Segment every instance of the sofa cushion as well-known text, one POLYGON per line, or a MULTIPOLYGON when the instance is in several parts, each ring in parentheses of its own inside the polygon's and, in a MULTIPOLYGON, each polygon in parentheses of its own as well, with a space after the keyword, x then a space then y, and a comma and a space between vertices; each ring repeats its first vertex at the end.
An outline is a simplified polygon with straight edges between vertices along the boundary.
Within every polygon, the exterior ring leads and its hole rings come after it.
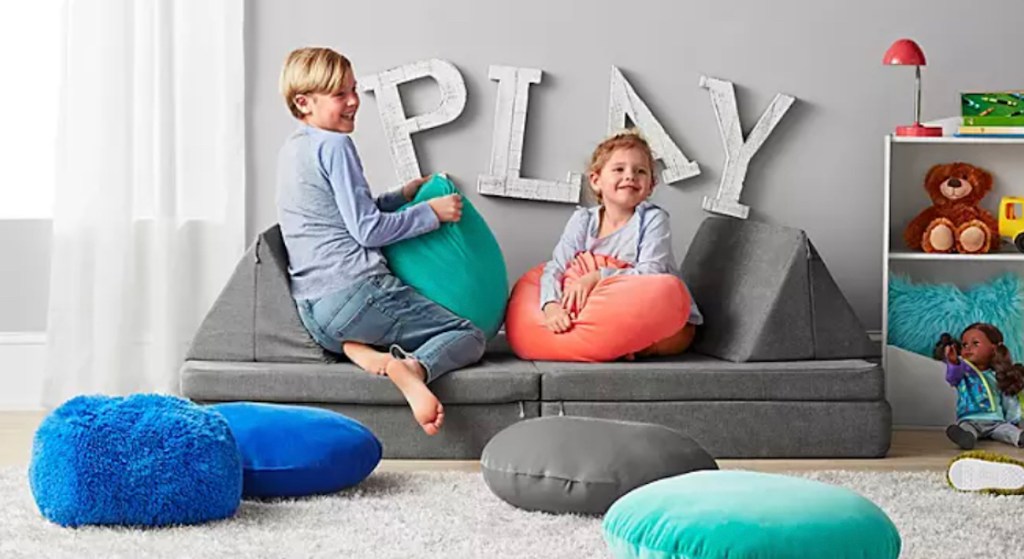
POLYGON ((682 273, 695 301, 700 305, 704 320, 692 348, 704 354, 735 362, 849 358, 871 356, 877 353, 872 346, 864 328, 834 281, 814 246, 802 230, 745 220, 715 216, 705 219, 700 226, 683 261, 682 273))
POLYGON ((667 400, 663 401, 562 401, 541 403, 541 416, 592 417, 659 424, 686 433, 716 458, 802 458, 885 457, 890 445, 892 432, 891 406, 884 400, 862 401, 787 401, 667 400))
MULTIPOLYGON (((609 361, 644 349, 678 332, 685 324, 690 312, 690 297, 684 285, 677 277, 667 274, 615 276, 600 281, 591 292, 583 309, 574 320, 571 330, 557 334, 549 330, 544 323, 544 314, 540 307, 540 280, 544 267, 543 263, 528 271, 516 284, 509 301, 506 325, 510 345, 518 356, 524 359, 543 359, 565 361, 609 361)), ((569 287, 583 274, 593 268, 623 268, 629 265, 606 256, 581 253, 565 272, 564 285, 569 287)))
POLYGON ((807 401, 864 401, 884 399, 884 375, 880 365, 864 360, 793 361, 783 362, 734 363, 696 354, 685 354, 680 356, 631 362, 589 363, 536 362, 537 369, 542 372, 541 389, 542 398, 547 401, 680 401, 695 400, 718 401, 756 400, 807 401))
POLYGON ((227 420, 242 457, 243 469, 243 497, 297 497, 335 492, 359 483, 374 470, 382 457, 382 446, 373 433, 360 423, 339 413, 310 407, 246 402, 234 402, 210 406, 227 420))
POLYGON ((279 226, 274 225, 258 236, 256 241, 240 259, 232 275, 200 325, 186 354, 186 359, 201 360, 246 361, 294 363, 320 363, 337 361, 339 357, 326 351, 316 343, 301 323, 295 303, 291 296, 287 266, 288 259, 279 226))
MULTIPOLYGON (((349 363, 319 364, 265 363, 208 361, 185 361, 181 371, 181 390, 187 397, 202 401, 236 401, 240 400, 289 403, 327 403, 407 405, 401 394, 386 377, 370 374, 349 363)), ((475 365, 448 373, 429 386, 444 404, 461 404, 505 403, 538 400, 540 396, 539 374, 532 363, 518 360, 509 355, 488 355, 475 365)))
POLYGON ((614 501, 635 488, 655 480, 696 470, 718 468, 712 457, 690 438, 675 430, 652 424, 573 417, 552 417, 524 421, 511 426, 494 436, 484 449, 481 459, 481 470, 488 487, 500 498, 519 508, 559 513, 603 514, 614 501))
MULTIPOLYGON (((490 338, 496 335, 503 321, 508 293, 508 281, 505 263, 500 246, 487 224, 468 198, 463 197, 463 209, 461 219, 455 223, 445 223, 435 231, 383 247, 391 271, 404 282, 426 297, 471 322, 490 338)), ((459 193, 453 183, 442 175, 435 175, 421 187, 413 201, 398 210, 401 211, 410 206, 437 197, 459 193)))

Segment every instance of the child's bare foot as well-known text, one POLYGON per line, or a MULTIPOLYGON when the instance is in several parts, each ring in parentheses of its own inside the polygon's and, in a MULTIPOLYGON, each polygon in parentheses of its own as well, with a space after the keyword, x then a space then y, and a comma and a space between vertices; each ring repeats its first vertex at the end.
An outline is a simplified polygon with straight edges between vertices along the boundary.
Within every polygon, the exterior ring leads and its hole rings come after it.
POLYGON ((345 342, 342 347, 345 354, 351 361, 364 370, 373 374, 382 375, 386 374, 386 366, 393 358, 387 353, 380 352, 364 344, 356 342, 345 342))
POLYGON ((408 401, 416 420, 428 435, 434 435, 438 433, 442 425, 444 417, 443 406, 425 383, 426 372, 418 361, 410 358, 404 359, 392 359, 386 366, 386 374, 399 389, 408 401))

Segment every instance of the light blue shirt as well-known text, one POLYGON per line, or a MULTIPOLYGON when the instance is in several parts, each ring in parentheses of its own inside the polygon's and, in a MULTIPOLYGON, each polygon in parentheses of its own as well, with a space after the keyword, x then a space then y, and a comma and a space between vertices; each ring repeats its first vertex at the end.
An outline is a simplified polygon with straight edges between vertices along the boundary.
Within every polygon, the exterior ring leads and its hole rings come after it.
MULTIPOLYGON (((577 253, 585 251, 606 255, 631 264, 632 268, 624 269, 601 268, 601 278, 622 275, 671 274, 682 279, 681 272, 677 266, 672 252, 669 213, 652 203, 645 201, 638 205, 629 221, 617 231, 603 238, 599 238, 600 216, 600 206, 588 208, 578 208, 570 218, 558 243, 553 252, 553 258, 546 264, 541 278, 540 303, 542 308, 548 302, 560 300, 562 293, 560 279, 577 253)), ((697 325, 702 324, 703 318, 694 300, 687 322, 697 325)))
POLYGON ((391 273, 379 248, 438 229, 439 220, 427 203, 417 204, 402 212, 393 213, 407 202, 399 189, 382 195, 374 199, 365 178, 361 161, 352 140, 348 135, 302 125, 285 142, 279 153, 277 176, 277 198, 278 216, 284 242, 288 251, 292 296, 297 299, 318 298, 342 289, 371 276, 391 273))

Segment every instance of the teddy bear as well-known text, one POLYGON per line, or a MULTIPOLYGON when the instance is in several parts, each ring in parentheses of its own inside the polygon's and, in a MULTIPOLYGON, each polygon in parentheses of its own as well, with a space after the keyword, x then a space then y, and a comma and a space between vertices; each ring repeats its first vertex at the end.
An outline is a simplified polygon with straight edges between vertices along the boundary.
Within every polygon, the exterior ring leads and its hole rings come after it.
POLYGON ((918 214, 904 230, 904 241, 909 248, 933 253, 956 252, 969 254, 984 253, 998 249, 1001 241, 998 231, 998 222, 992 214, 979 206, 980 201, 992 188, 993 179, 988 171, 967 163, 955 162, 933 166, 927 173, 924 186, 933 204, 918 214))

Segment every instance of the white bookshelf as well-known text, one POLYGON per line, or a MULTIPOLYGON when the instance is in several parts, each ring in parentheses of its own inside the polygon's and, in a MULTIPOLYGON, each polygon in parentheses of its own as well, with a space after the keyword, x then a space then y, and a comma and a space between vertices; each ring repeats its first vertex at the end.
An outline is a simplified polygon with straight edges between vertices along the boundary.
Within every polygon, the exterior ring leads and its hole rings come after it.
MULTIPOLYGON (((882 315, 883 363, 886 373, 887 396, 893 408, 893 421, 896 426, 943 427, 955 419, 955 391, 944 382, 942 365, 931 359, 888 345, 888 287, 891 274, 908 275, 913 282, 951 283, 964 288, 1007 271, 1024 274, 1024 256, 1005 240, 999 251, 985 255, 929 254, 908 249, 903 242, 903 230, 914 217, 931 203, 923 187, 924 178, 929 168, 936 164, 962 161, 984 168, 994 176, 993 189, 981 204, 996 216, 1000 198, 1009 195, 1024 196, 1024 138, 997 138, 953 137, 918 138, 887 136, 884 141, 883 270, 883 304, 882 315)), ((1024 356, 1013 356, 1017 360, 1024 360, 1024 356)))
POLYGON ((1024 144, 1024 138, 1013 138, 997 137, 993 138, 944 136, 940 137, 909 137, 887 136, 892 143, 901 144, 977 144, 988 145, 1011 144, 1024 144))
POLYGON ((895 260, 940 261, 958 262, 962 265, 986 261, 1024 262, 1024 254, 1017 251, 1012 246, 1006 245, 999 252, 975 255, 967 255, 943 253, 942 254, 917 252, 906 250, 894 250, 890 252, 889 257, 890 261, 895 260))

